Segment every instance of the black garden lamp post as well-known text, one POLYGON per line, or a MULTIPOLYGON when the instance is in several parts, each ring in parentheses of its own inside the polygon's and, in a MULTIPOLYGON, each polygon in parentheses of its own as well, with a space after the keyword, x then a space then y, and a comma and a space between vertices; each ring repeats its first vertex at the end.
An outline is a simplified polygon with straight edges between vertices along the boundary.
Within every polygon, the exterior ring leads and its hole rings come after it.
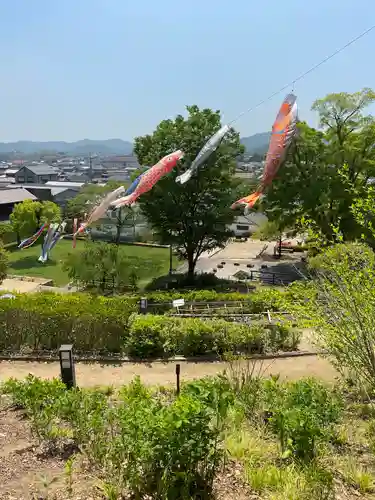
POLYGON ((73 347, 72 343, 68 345, 61 345, 59 351, 61 378, 64 384, 70 389, 76 386, 75 372, 75 368, 73 356, 72 351, 73 347))

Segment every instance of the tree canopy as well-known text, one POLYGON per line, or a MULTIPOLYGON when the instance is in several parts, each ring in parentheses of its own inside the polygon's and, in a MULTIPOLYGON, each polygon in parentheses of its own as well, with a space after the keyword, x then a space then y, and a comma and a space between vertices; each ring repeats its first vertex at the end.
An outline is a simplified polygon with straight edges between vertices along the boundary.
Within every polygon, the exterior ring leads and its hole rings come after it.
POLYGON ((59 206, 50 201, 39 202, 39 201, 26 200, 15 205, 11 214, 10 219, 12 224, 13 230, 17 233, 18 237, 24 237, 31 236, 40 226, 42 224, 46 222, 61 222, 61 211, 59 206))
POLYGON ((188 262, 188 270, 191 278, 194 273, 197 260, 202 253, 224 245, 231 235, 228 226, 235 218, 230 206, 236 198, 237 181, 234 177, 237 156, 243 152, 238 133, 232 129, 217 149, 185 185, 176 184, 175 179, 178 174, 187 169, 207 140, 221 127, 220 112, 207 109, 200 109, 196 106, 187 106, 187 118, 179 115, 174 119, 163 120, 152 134, 136 138, 134 151, 141 165, 153 165, 161 158, 174 150, 183 149, 185 157, 170 174, 158 182, 151 191, 139 198, 140 207, 161 243, 173 245, 178 254, 188 262))
POLYGON ((121 291, 125 289, 129 286, 136 288, 138 281, 142 279, 147 279, 154 272, 161 268, 162 262, 154 259, 146 259, 128 255, 125 248, 114 244, 98 242, 87 242, 83 251, 79 252, 76 251, 68 254, 63 265, 71 280, 81 287, 93 289, 103 292, 109 289, 113 291, 121 291))
MULTIPOLYGON (((330 94, 314 102, 312 109, 318 113, 321 130, 317 130, 304 123, 299 123, 299 134, 285 164, 280 170, 279 175, 268 191, 263 207, 271 220, 277 220, 286 226, 307 225, 314 229, 327 242, 337 241, 338 233, 345 240, 353 240, 361 236, 364 230, 351 208, 356 199, 365 197, 369 187, 369 181, 375 174, 375 121, 373 117, 365 114, 366 107, 375 101, 375 93, 370 89, 364 89, 359 92, 351 94, 347 93, 330 94)), ((371 236, 367 231, 367 237, 371 236)))

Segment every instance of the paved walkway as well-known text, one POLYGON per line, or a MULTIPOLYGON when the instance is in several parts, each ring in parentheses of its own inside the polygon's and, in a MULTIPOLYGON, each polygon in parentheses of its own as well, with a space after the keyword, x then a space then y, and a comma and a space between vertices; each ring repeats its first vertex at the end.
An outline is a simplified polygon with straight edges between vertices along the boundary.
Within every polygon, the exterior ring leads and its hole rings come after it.
MULTIPOLYGON (((175 363, 157 363, 149 364, 143 363, 125 363, 121 365, 107 365, 79 363, 76 364, 76 377, 78 385, 87 387, 100 386, 116 386, 128 383, 138 374, 144 383, 152 385, 168 385, 175 382, 175 363)), ((315 376, 328 381, 333 381, 337 374, 328 361, 317 356, 307 356, 272 360, 256 361, 256 372, 261 372, 267 374, 280 374, 282 378, 295 379, 308 376, 315 376)), ((2 361, 0 365, 0 382, 12 377, 19 378, 24 378, 30 373, 36 376, 44 378, 51 378, 59 376, 59 363, 9 361, 2 361)), ((190 380, 210 375, 215 375, 228 368, 228 364, 221 362, 203 362, 199 363, 183 362, 181 366, 181 380, 190 380)))

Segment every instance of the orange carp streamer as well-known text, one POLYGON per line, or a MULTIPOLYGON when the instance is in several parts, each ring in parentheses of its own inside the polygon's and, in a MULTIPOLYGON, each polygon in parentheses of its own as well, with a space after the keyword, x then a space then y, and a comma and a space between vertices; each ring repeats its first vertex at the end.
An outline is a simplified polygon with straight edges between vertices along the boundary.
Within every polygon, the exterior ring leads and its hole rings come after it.
POLYGON ((288 94, 285 98, 280 108, 272 129, 271 137, 264 168, 262 180, 257 190, 253 193, 236 201, 231 207, 233 210, 239 206, 244 206, 246 214, 250 208, 252 208, 261 196, 266 188, 271 184, 283 162, 285 161, 288 150, 296 134, 298 117, 297 108, 297 97, 293 94, 288 94))

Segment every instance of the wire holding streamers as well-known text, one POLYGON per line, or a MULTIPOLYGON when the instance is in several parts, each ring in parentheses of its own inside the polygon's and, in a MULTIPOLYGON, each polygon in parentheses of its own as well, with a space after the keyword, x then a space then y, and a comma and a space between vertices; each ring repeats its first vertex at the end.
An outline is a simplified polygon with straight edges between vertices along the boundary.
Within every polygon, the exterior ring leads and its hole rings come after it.
POLYGON ((222 127, 213 135, 209 138, 200 150, 188 169, 176 178, 176 182, 183 184, 189 180, 198 169, 218 147, 233 124, 246 114, 256 109, 280 93, 291 87, 292 91, 291 94, 294 94, 294 88, 296 83, 341 52, 367 34, 375 28, 375 24, 359 35, 352 39, 343 46, 300 75, 296 78, 273 93, 269 96, 250 108, 242 112, 234 119, 222 127))
POLYGON ((233 124, 246 114, 256 109, 280 93, 286 90, 292 86, 293 92, 295 83, 299 81, 309 74, 311 73, 334 57, 340 53, 366 35, 375 29, 375 24, 370 27, 354 38, 325 58, 300 75, 296 78, 276 91, 266 98, 262 100, 254 106, 242 112, 233 120, 229 124, 229 126, 233 124))

